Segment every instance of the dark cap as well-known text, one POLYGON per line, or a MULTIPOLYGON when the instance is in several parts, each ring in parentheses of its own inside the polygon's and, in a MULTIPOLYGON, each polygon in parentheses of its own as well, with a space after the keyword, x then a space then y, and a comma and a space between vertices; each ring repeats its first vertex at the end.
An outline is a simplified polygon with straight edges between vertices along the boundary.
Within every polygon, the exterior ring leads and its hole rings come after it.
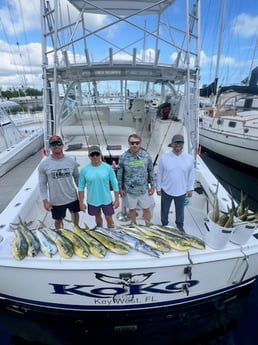
POLYGON ((99 146, 90 146, 88 150, 88 153, 89 155, 96 152, 101 154, 101 151, 99 146))
POLYGON ((167 146, 172 147, 173 144, 178 144, 176 143, 180 144, 184 144, 184 137, 182 135, 179 134, 175 135, 172 137, 172 139, 171 143, 167 146))
POLYGON ((58 142, 62 144, 63 146, 63 142, 61 137, 59 136, 56 135, 52 136, 49 140, 49 144, 51 144, 55 142, 55 143, 58 142))

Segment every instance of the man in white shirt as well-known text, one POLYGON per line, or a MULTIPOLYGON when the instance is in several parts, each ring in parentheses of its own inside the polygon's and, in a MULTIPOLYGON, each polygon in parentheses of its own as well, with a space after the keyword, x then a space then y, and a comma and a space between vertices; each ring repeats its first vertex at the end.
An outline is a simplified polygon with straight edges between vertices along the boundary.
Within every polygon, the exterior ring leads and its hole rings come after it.
POLYGON ((191 197, 194 186, 194 164, 192 156, 185 152, 183 152, 184 138, 182 135, 178 134, 173 136, 171 143, 168 147, 172 147, 172 151, 162 155, 159 161, 157 173, 156 188, 157 194, 161 196, 161 220, 163 227, 169 224, 168 216, 169 210, 172 200, 174 200, 175 206, 175 216, 176 214, 175 222, 177 227, 180 231, 185 232, 184 227, 184 209, 185 197, 191 197))

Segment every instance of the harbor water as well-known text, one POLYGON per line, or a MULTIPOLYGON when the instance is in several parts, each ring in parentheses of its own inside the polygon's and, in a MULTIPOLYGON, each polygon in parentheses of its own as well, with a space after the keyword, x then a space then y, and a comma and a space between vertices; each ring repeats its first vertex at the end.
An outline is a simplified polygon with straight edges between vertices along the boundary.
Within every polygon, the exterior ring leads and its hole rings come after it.
MULTIPOLYGON (((188 344, 203 345, 257 345, 257 339, 256 320, 258 320, 258 281, 253 286, 240 296, 230 301, 228 309, 218 304, 214 310, 209 310, 209 306, 192 306, 192 313, 180 310, 173 315, 167 313, 163 318, 161 313, 151 317, 143 314, 140 326, 141 331, 136 333, 132 325, 127 327, 114 327, 112 331, 108 330, 108 325, 97 321, 88 323, 81 318, 73 319, 60 317, 50 318, 38 314, 36 318, 28 313, 22 313, 12 308, 0 308, 0 345, 96 345, 105 343, 139 345, 184 345, 188 344)), ((241 190, 248 194, 248 203, 253 210, 258 211, 258 177, 252 172, 222 162, 206 153, 202 153, 202 157, 212 171, 229 192, 233 195, 235 199, 240 200, 241 190)), ((32 276, 31 289, 34 288, 32 276)))

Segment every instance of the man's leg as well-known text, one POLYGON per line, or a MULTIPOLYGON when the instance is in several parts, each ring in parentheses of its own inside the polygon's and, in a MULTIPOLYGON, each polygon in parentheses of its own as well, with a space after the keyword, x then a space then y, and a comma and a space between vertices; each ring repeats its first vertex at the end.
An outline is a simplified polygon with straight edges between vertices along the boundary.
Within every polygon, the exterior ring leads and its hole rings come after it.
POLYGON ((174 197, 175 206, 176 218, 175 222, 179 230, 184 230, 184 210, 185 194, 177 197, 174 197))
POLYGON ((169 225, 168 224, 168 215, 170 207, 173 197, 167 194, 162 190, 161 191, 161 222, 163 226, 169 225))

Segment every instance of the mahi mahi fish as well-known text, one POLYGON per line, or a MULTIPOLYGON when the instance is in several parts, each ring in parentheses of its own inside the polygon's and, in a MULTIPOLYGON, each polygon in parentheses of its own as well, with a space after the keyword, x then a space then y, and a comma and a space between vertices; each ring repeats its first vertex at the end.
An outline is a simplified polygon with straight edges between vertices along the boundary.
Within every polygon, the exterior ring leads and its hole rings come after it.
POLYGON ((231 228, 233 227, 234 219, 234 211, 235 210, 231 209, 229 210, 228 211, 229 216, 228 218, 224 225, 224 228, 231 228))
POLYGON ((33 231, 35 235, 39 242, 40 246, 40 251, 46 256, 51 258, 52 257, 58 252, 57 247, 53 241, 49 239, 47 235, 44 233, 38 228, 33 231))
POLYGON ((79 236, 86 242, 89 247, 90 253, 96 257, 99 258, 104 258, 106 255, 107 251, 105 247, 96 239, 91 236, 85 231, 87 229, 84 229, 72 222, 72 221, 65 219, 67 222, 71 223, 75 233, 79 236))
POLYGON ((136 250, 145 254, 147 254, 154 257, 159 257, 159 254, 149 246, 144 243, 144 242, 121 231, 101 228, 97 228, 96 230, 101 233, 108 236, 112 237, 114 240, 118 240, 122 241, 127 244, 132 248, 136 250))
POLYGON ((217 222, 219 218, 219 206, 218 193, 219 183, 217 183, 217 185, 215 193, 214 194, 211 190, 211 194, 212 193, 214 198, 213 207, 212 215, 211 217, 213 222, 216 223, 217 223, 217 222))
POLYGON ((198 249, 205 249, 205 242, 201 239, 200 238, 190 234, 184 233, 176 229, 163 226, 156 225, 152 225, 151 228, 157 229, 168 234, 171 234, 175 236, 180 237, 184 239, 188 242, 191 247, 198 249))
MULTIPOLYGON (((154 228, 153 226, 149 227, 145 226, 140 226, 143 232, 149 236, 155 236, 160 238, 166 240, 171 247, 171 248, 176 249, 182 251, 186 251, 190 249, 191 247, 189 243, 184 238, 163 232, 159 230, 154 228)), ((138 225, 134 225, 132 226, 138 227, 138 225)))
POLYGON ((38 241, 31 231, 19 217, 19 223, 18 227, 22 233, 28 245, 28 250, 27 255, 31 257, 33 257, 37 255, 39 253, 40 249, 40 245, 38 241))
POLYGON ((27 242, 24 237, 20 230, 17 228, 18 229, 14 229, 14 236, 12 242, 12 248, 13 256, 15 259, 20 261, 26 257, 28 252, 28 246, 27 242))
POLYGON ((227 213, 223 213, 219 218, 217 222, 218 225, 222 227, 224 227, 224 226, 228 220, 229 218, 229 214, 227 213))
POLYGON ((130 249, 129 245, 128 245, 123 242, 116 240, 115 240, 109 236, 103 234, 94 230, 85 230, 89 235, 93 237, 99 241, 108 249, 112 252, 121 255, 128 254, 130 250, 130 249))
POLYGON ((72 231, 67 229, 61 228, 57 230, 60 233, 65 237, 72 242, 73 246, 74 253, 81 258, 87 258, 89 255, 89 248, 85 241, 82 238, 72 231))
POLYGON ((71 258, 73 255, 73 245, 70 240, 58 233, 57 232, 56 230, 48 228, 49 227, 45 226, 43 222, 39 221, 41 225, 41 231, 47 236, 56 244, 58 251, 60 255, 61 256, 66 259, 71 258))
POLYGON ((245 193, 241 190, 241 193, 240 202, 237 208, 236 212, 236 216, 239 217, 243 215, 245 211, 245 203, 247 198, 247 194, 245 193))
POLYGON ((149 236, 144 234, 141 230, 137 229, 137 231, 136 231, 122 226, 118 228, 120 231, 120 228, 122 232, 125 232, 131 236, 132 236, 142 241, 149 246, 155 250, 157 250, 163 253, 170 252, 171 248, 168 242, 163 239, 153 236, 149 236))

